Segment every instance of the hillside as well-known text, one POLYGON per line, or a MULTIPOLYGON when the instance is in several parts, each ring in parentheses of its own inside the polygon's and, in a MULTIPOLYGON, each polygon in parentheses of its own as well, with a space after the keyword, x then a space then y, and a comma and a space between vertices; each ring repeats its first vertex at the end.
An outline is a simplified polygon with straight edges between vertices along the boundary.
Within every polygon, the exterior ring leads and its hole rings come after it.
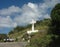
MULTIPOLYGON (((11 38, 17 39, 15 40, 17 41, 21 41, 22 37, 26 37, 24 38, 28 37, 26 33, 28 30, 31 30, 31 25, 26 25, 28 26, 22 27, 18 26, 11 31, 10 31, 8 35, 10 39, 11 38)), ((40 32, 40 30, 44 30, 45 32, 43 32, 45 35, 46 31, 48 28, 50 23, 50 19, 45 19, 43 20, 37 21, 37 23, 35 25, 35 29, 38 29, 40 32)))

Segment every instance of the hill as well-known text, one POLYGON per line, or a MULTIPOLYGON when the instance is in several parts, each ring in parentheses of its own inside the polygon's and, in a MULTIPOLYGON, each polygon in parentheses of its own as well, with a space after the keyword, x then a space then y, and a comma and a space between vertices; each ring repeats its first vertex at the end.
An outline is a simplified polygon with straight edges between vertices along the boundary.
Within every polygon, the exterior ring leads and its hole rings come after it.
MULTIPOLYGON (((28 37, 26 33, 28 30, 31 30, 31 25, 28 25, 23 27, 19 26, 18 26, 11 31, 10 31, 8 35, 10 39, 11 38, 16 39, 16 41, 21 41, 21 40, 24 36, 25 38, 28 37)), ((50 24, 50 19, 46 19, 38 21, 37 22, 35 25, 35 29, 38 29, 40 32, 40 30, 44 30, 46 32, 42 32, 45 34, 48 29, 48 28, 50 24)))

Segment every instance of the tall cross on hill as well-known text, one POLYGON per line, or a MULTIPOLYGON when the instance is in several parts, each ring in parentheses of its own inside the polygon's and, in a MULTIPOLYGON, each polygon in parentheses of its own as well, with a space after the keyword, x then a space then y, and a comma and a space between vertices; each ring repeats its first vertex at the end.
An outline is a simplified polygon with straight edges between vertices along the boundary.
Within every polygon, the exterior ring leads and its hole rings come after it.
POLYGON ((27 31, 27 35, 28 34, 34 33, 39 31, 38 30, 34 30, 34 25, 36 22, 36 21, 32 19, 33 20, 29 23, 32 24, 32 30, 31 31, 27 31))
POLYGON ((32 19, 33 20, 29 23, 32 24, 32 30, 28 31, 27 30, 27 34, 29 34, 28 39, 29 37, 28 41, 30 44, 30 38, 31 38, 30 34, 33 33, 37 32, 39 31, 34 29, 34 24, 37 22, 32 19))

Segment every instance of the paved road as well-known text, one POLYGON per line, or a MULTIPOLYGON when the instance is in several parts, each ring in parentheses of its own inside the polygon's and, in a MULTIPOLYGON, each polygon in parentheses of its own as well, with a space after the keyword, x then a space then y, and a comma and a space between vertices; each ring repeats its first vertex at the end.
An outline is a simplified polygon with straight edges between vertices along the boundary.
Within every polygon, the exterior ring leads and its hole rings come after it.
POLYGON ((28 44, 25 42, 8 42, 4 43, 0 43, 0 47, 24 47, 28 44))

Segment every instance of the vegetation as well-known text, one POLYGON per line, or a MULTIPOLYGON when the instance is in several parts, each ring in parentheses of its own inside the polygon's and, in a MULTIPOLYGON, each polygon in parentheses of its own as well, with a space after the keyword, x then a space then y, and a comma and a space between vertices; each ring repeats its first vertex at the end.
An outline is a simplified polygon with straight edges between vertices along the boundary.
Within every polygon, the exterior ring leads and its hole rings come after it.
POLYGON ((52 22, 51 20, 51 27, 50 25, 51 29, 50 27, 51 31, 50 34, 54 35, 51 37, 52 41, 50 42, 49 47, 60 47, 60 3, 58 4, 52 9, 51 14, 51 18, 52 22))
MULTIPOLYGON (((46 19, 38 21, 37 22, 35 25, 35 29, 38 29, 39 31, 42 30, 44 30, 38 33, 31 34, 31 44, 33 42, 34 43, 36 41, 33 41, 35 38, 39 40, 40 39, 44 38, 45 35, 46 36, 48 28, 50 24, 50 19, 46 19), (39 35, 37 36, 42 36, 44 37, 33 37, 35 36, 39 35), (33 38, 34 38, 34 39, 33 40, 33 38)), ((31 25, 29 25, 25 27, 20 27, 18 26, 15 28, 10 32, 9 32, 8 36, 9 34, 9 38, 13 38, 17 40, 17 41, 21 41, 23 37, 24 39, 25 37, 25 41, 29 40, 28 39, 28 34, 26 32, 29 30, 31 30, 31 25), (23 29, 23 30, 22 31, 22 29, 23 29)), ((47 41, 47 40, 46 39, 46 41, 47 41)))
POLYGON ((51 20, 52 25, 51 23, 53 29, 51 30, 53 30, 53 34, 58 34, 56 35, 60 34, 60 4, 57 4, 53 9, 51 12, 51 16, 52 22, 51 20))
POLYGON ((4 39, 7 38, 8 38, 6 34, 0 34, 0 42, 4 42, 4 39))

